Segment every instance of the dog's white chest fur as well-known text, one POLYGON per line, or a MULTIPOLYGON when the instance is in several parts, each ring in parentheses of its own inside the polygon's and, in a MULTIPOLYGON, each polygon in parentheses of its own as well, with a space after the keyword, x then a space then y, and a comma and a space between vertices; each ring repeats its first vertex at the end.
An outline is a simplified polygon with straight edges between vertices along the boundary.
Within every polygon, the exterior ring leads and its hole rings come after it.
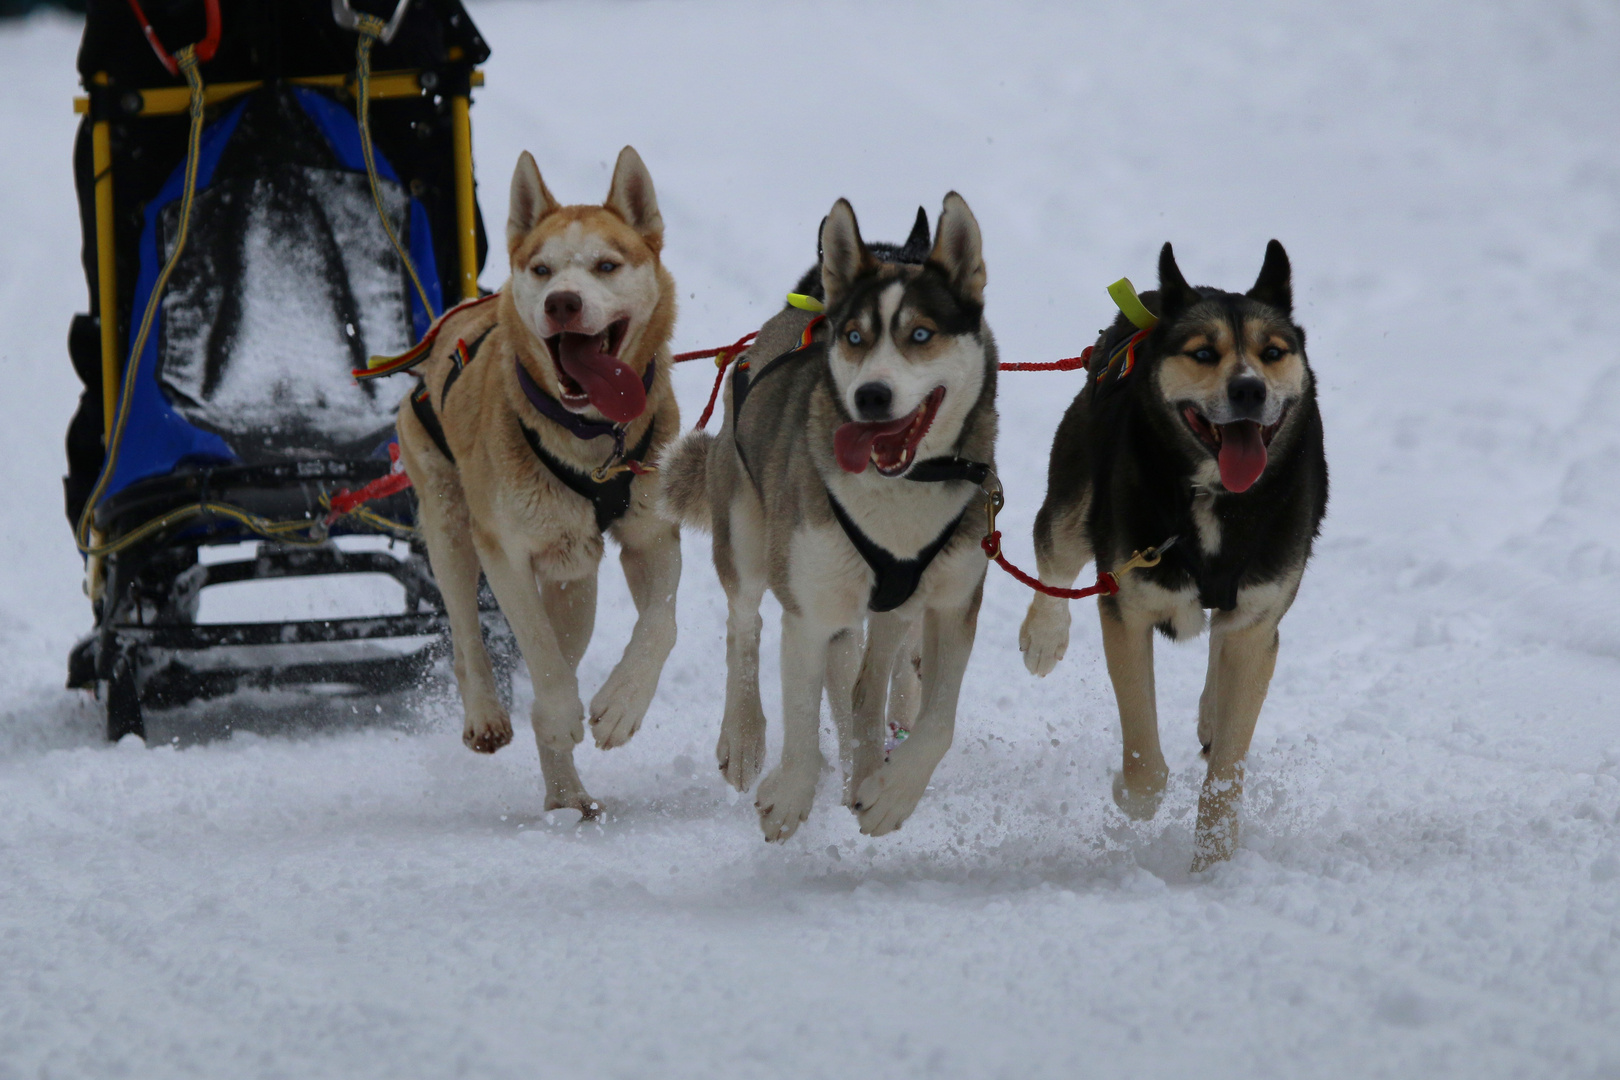
POLYGON ((865 616, 870 589, 869 569, 858 553, 852 549, 839 526, 835 523, 828 526, 803 528, 792 533, 788 564, 790 591, 800 610, 815 624, 830 627, 857 625, 865 616))
POLYGON ((1191 514, 1197 533, 1197 541, 1205 558, 1217 556, 1221 548, 1222 532, 1220 520, 1215 512, 1216 495, 1207 489, 1196 492, 1191 503, 1191 514))

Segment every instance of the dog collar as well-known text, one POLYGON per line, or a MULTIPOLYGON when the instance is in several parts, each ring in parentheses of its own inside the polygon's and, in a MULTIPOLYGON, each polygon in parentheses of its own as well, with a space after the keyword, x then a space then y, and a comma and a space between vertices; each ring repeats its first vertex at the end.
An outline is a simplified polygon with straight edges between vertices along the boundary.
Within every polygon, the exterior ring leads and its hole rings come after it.
POLYGON ((981 486, 993 471, 991 465, 952 456, 932 458, 917 462, 903 475, 904 479, 920 482, 947 482, 961 479, 981 486))

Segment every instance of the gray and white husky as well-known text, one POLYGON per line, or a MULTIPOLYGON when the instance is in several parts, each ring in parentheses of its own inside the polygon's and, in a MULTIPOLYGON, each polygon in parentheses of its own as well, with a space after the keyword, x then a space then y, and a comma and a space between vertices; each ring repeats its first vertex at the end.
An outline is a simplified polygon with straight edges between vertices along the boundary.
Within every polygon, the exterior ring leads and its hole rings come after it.
POLYGON ((781 669, 785 735, 781 763, 760 785, 755 801, 766 840, 786 840, 808 816, 820 772, 819 711, 824 686, 838 727, 845 771, 845 798, 869 836, 893 832, 910 816, 952 739, 960 686, 973 643, 987 562, 978 542, 987 527, 978 485, 993 468, 997 355, 983 312, 985 273, 979 228, 965 201, 947 194, 931 248, 924 214, 904 247, 865 244, 850 203, 839 199, 820 228, 821 264, 799 286, 826 303, 822 318, 789 306, 768 321, 727 382, 725 419, 718 436, 692 432, 675 444, 661 462, 663 512, 680 522, 713 530, 713 558, 729 601, 725 714, 716 753, 722 774, 739 790, 747 790, 762 767, 765 727, 758 686, 759 606, 768 587, 782 604, 781 669), (910 726, 909 736, 885 752, 885 723, 901 716, 910 726), (888 703, 891 680, 916 702, 888 703))

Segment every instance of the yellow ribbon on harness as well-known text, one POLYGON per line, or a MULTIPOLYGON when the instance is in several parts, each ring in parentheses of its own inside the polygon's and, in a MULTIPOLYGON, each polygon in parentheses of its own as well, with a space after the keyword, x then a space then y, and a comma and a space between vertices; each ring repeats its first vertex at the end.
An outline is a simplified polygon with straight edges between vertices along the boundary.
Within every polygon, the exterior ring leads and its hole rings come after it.
POLYGON ((788 293, 785 301, 791 306, 801 310, 817 314, 825 313, 825 303, 808 294, 788 293))
POLYGON ((1153 330, 1158 321, 1158 317, 1148 310, 1138 296, 1134 287, 1128 278, 1122 278, 1107 287, 1108 293, 1125 317, 1141 331, 1153 330))

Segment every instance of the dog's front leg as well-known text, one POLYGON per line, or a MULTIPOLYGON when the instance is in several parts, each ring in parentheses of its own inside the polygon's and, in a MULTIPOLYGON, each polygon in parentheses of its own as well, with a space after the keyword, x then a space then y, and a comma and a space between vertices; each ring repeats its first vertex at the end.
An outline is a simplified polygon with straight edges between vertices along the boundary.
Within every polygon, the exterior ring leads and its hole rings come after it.
POLYGON ((760 607, 766 587, 765 546, 757 502, 738 500, 724 514, 716 513, 713 549, 715 567, 726 594, 728 606, 726 648, 727 676, 722 724, 716 747, 716 759, 723 778, 738 791, 747 791, 759 776, 765 755, 766 727, 759 687, 759 651, 762 626, 760 607))
MULTIPOLYGON (((1090 499, 1080 499, 1066 507, 1052 509, 1053 494, 1049 493, 1048 502, 1037 515, 1035 538, 1038 576, 1042 584, 1057 588, 1070 589, 1093 554, 1083 525, 1090 499)), ((1040 677, 1049 674, 1066 653, 1070 633, 1071 617, 1068 600, 1036 592, 1020 629, 1019 644, 1027 670, 1040 677)))
POLYGON ((531 717, 546 787, 545 810, 575 808, 587 817, 594 817, 599 809, 581 784, 573 758, 573 748, 583 737, 584 711, 580 702, 576 673, 565 654, 542 598, 536 574, 526 553, 513 558, 492 544, 480 544, 480 555, 488 582, 513 631, 531 675, 535 699, 531 717))
MULTIPOLYGON (((916 620, 909 620, 892 612, 871 614, 868 621, 867 640, 859 674, 854 687, 850 771, 846 778, 845 803, 853 808, 861 785, 883 765, 887 714, 889 710, 888 696, 892 694, 891 681, 899 666, 909 667, 911 647, 916 645, 916 620), (897 662, 897 657, 904 646, 907 653, 897 662)), ((913 714, 906 717, 908 730, 914 724, 913 714)))
POLYGON ((843 629, 834 635, 829 644, 825 682, 828 704, 833 717, 839 749, 841 770, 846 780, 842 803, 847 806, 852 800, 853 789, 850 779, 854 773, 854 758, 859 740, 854 733, 855 721, 853 706, 856 684, 862 658, 862 635, 859 627, 843 629))
POLYGON ((893 750, 887 762, 859 786, 855 807, 863 834, 879 836, 900 828, 914 810, 939 763, 952 742, 961 684, 975 638, 977 617, 982 597, 982 579, 966 605, 943 609, 929 608, 923 618, 922 653, 922 706, 910 736, 893 750))
POLYGON ((1200 696, 1197 729, 1197 735, 1203 754, 1207 758, 1211 752, 1216 728, 1218 723, 1220 660, 1222 645, 1227 635, 1221 631, 1218 624, 1211 629, 1210 647, 1205 685, 1200 696))
POLYGON ((1279 643, 1276 619, 1266 619, 1242 629, 1224 631, 1217 625, 1212 631, 1210 678, 1215 696, 1208 770, 1199 801, 1192 868, 1195 873, 1230 857, 1236 849, 1245 760, 1275 666, 1279 643))
POLYGON ((1153 660, 1152 622, 1122 607, 1112 597, 1099 601, 1099 612, 1108 671, 1115 693, 1122 733, 1123 751, 1122 770, 1114 779, 1113 792, 1116 803, 1128 816, 1141 820, 1153 817, 1161 801, 1168 775, 1159 740, 1153 660))
POLYGON ((914 726, 921 707, 921 620, 913 620, 908 633, 894 661, 890 680, 887 718, 890 727, 908 731, 914 726))
POLYGON ((784 739, 781 764, 761 782, 755 800, 766 841, 782 841, 790 838, 809 813, 823 761, 819 739, 820 705, 829 644, 833 631, 813 624, 803 614, 784 611, 781 640, 781 666, 784 739))
POLYGON ((465 498, 454 466, 438 455, 437 449, 420 445, 428 440, 408 408, 400 414, 401 445, 409 472, 417 489, 419 518, 435 580, 443 599, 451 630, 454 675, 464 712, 463 744, 478 753, 493 753, 511 742, 512 732, 509 714, 500 699, 491 661, 482 636, 477 596, 480 566, 465 498))
POLYGON ((676 594, 681 571, 681 555, 678 529, 647 514, 635 522, 625 522, 617 532, 621 545, 621 564, 639 616, 620 660, 591 702, 590 726, 598 747, 608 749, 625 744, 639 729, 655 693, 664 666, 676 642, 676 594))

